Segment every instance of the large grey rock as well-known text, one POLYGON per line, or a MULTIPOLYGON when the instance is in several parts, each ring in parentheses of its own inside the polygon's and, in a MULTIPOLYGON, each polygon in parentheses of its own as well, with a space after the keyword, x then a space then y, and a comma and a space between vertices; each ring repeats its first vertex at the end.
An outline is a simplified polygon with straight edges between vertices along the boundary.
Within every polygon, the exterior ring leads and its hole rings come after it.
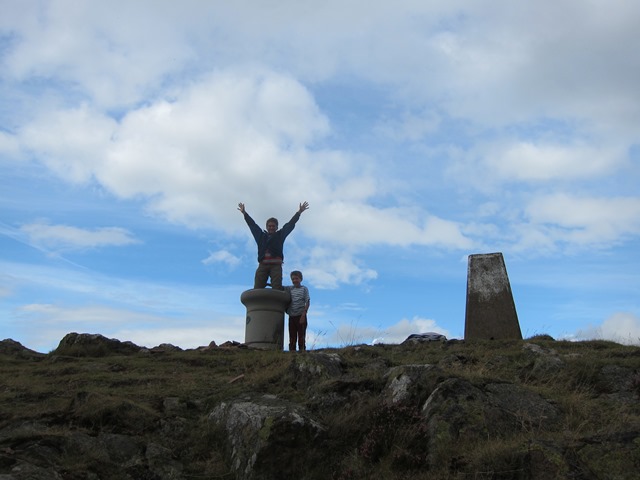
POLYGON ((409 335, 401 344, 414 344, 434 342, 446 342, 447 340, 446 336, 436 332, 426 332, 428 333, 413 334, 409 335))
POLYGON ((409 403, 422 403, 432 391, 442 374, 442 370, 436 366, 428 364, 422 365, 404 365, 392 368, 386 373, 385 377, 387 381, 383 395, 383 401, 388 404, 409 403))
POLYGON ((429 434, 429 461, 434 465, 441 461, 440 455, 444 454, 448 448, 453 448, 458 440, 464 436, 466 441, 476 439, 480 441, 487 438, 498 438, 505 437, 519 431, 544 428, 553 428, 559 417, 558 409, 536 393, 514 384, 499 383, 475 385, 465 379, 449 378, 438 385, 422 407, 422 414, 426 420, 429 434))
POLYGON ((527 343, 522 347, 529 355, 533 361, 522 371, 520 376, 531 379, 543 379, 550 375, 554 375, 561 371, 566 364, 555 349, 547 348, 541 346, 533 343, 527 343))
POLYGON ((623 480, 640 478, 639 472, 640 460, 640 433, 637 429, 637 425, 629 425, 631 431, 598 435, 592 436, 583 440, 580 444, 574 447, 576 460, 592 473, 592 479, 604 479, 623 480))
POLYGON ((341 377, 343 370, 343 362, 339 354, 335 353, 321 353, 309 352, 302 354, 292 354, 292 359, 287 372, 294 387, 301 389, 316 385, 320 382, 328 379, 341 377))
POLYGON ((99 464, 109 465, 116 465, 123 470, 144 464, 144 445, 141 440, 127 435, 115 434, 101 434, 93 436, 82 433, 74 433, 65 441, 65 450, 70 454, 83 457, 99 464))
POLYGON ((131 342, 122 342, 116 339, 110 339, 98 334, 79 334, 74 332, 66 335, 60 342, 54 353, 58 355, 64 355, 84 357, 88 356, 97 357, 112 355, 123 355, 132 354, 140 352, 141 348, 131 342))
POLYGON ((149 470, 155 474, 159 478, 163 480, 175 480, 182 479, 183 465, 178 461, 174 459, 171 450, 156 443, 151 442, 146 446, 145 456, 149 470))
POLYGON ((63 477, 52 468, 41 467, 28 462, 24 462, 20 461, 11 469, 11 473, 0 475, 0 480, 63 480, 63 477))
POLYGON ((243 399, 220 403, 208 416, 209 421, 223 429, 227 437, 227 450, 232 469, 239 480, 286 478, 297 478, 305 469, 305 464, 311 458, 320 438, 324 435, 325 429, 308 415, 301 407, 270 395, 265 395, 254 399, 243 399), (288 461, 276 461, 285 457, 288 461))
POLYGON ((634 393, 634 388, 638 389, 640 385, 640 375, 638 368, 634 369, 633 368, 614 365, 606 365, 599 369, 598 378, 599 384, 603 392, 612 394, 621 393, 634 393))

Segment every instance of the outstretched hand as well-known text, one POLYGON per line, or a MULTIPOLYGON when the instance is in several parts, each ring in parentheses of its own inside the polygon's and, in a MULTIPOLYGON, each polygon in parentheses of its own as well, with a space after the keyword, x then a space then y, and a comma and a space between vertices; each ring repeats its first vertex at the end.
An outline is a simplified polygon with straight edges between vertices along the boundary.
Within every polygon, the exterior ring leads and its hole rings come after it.
POLYGON ((307 201, 306 201, 302 203, 301 202, 299 208, 298 213, 302 213, 303 212, 309 208, 309 205, 307 201))
POLYGON ((243 215, 245 212, 245 207, 243 203, 239 203, 238 205, 238 209, 243 215))

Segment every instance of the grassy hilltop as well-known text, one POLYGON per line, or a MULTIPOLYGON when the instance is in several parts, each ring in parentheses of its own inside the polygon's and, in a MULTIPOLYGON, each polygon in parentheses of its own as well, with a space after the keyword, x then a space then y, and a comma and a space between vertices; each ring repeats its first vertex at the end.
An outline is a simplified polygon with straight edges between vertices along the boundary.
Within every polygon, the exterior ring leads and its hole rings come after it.
MULTIPOLYGON (((308 460, 296 463, 295 479, 536 479, 541 478, 614 479, 639 478, 640 465, 640 348, 602 341, 565 342, 543 336, 520 341, 437 342, 409 345, 354 346, 297 353, 217 347, 184 351, 166 345, 148 350, 124 343, 60 347, 45 356, 6 342, 0 350, 0 478, 121 479, 270 478, 270 468, 282 468, 295 456, 308 460), (243 473, 235 467, 229 441, 234 432, 210 421, 210 412, 220 404, 244 398, 245 403, 267 395, 271 400, 297 406, 322 427, 322 437, 293 439, 289 444, 264 425, 259 425, 260 445, 270 448, 269 459, 256 461, 252 471, 243 473), (338 367, 327 368, 326 360, 331 358, 338 367)), ((288 478, 285 467, 280 478, 288 478)))

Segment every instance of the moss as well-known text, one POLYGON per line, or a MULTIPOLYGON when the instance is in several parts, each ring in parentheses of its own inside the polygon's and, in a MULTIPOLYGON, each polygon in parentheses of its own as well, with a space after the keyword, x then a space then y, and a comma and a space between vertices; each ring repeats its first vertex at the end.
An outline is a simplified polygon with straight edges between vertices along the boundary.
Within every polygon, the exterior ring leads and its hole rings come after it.
POLYGON ((266 441, 269 439, 274 421, 274 417, 269 416, 265 420, 259 432, 259 437, 262 441, 266 441))

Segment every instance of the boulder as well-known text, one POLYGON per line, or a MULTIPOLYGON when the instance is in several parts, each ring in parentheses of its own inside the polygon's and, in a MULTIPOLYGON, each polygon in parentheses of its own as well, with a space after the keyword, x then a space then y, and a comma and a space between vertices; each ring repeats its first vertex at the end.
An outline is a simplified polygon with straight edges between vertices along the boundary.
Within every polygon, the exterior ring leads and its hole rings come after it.
POLYGON ((130 342, 122 342, 116 339, 109 339, 99 334, 88 334, 68 333, 60 342, 53 354, 82 357, 99 357, 111 355, 125 355, 134 354, 140 352, 142 348, 130 342))
POLYGON ((287 402, 270 394, 255 398, 245 398, 219 404, 208 416, 210 422, 225 432, 227 456, 232 470, 239 480, 285 478, 303 478, 306 465, 317 451, 318 442, 323 436, 326 430, 319 423, 311 418, 301 406, 287 402))
POLYGON ((442 370, 435 365, 425 364, 423 365, 404 365, 392 368, 386 373, 385 377, 387 381, 383 394, 383 401, 388 404, 405 403, 422 403, 435 387, 442 374, 442 370))
POLYGON ((640 395, 640 369, 626 366, 616 365, 605 365, 599 368, 594 380, 595 389, 605 397, 617 403, 626 404, 630 406, 637 406, 640 395))
POLYGON ((181 348, 171 344, 167 343, 163 343, 159 345, 150 349, 151 352, 156 353, 180 352, 183 351, 181 348))
MULTIPOLYGON (((593 479, 634 479, 639 478, 638 469, 640 462, 640 431, 635 429, 624 432, 614 432, 592 436, 584 439, 581 443, 572 448, 574 458, 580 465, 584 465, 592 474, 593 479)), ((630 428, 635 427, 630 424, 630 428)))
POLYGON ((402 343, 403 344, 428 343, 429 342, 446 342, 447 340, 446 336, 435 332, 426 332, 428 333, 413 334, 409 335, 402 343))
POLYGON ((521 373, 522 378, 543 379, 549 375, 553 375, 562 370, 565 364, 564 360, 560 357, 558 353, 555 349, 547 348, 541 346, 533 343, 525 343, 523 349, 528 353, 532 360, 530 364, 521 373))
POLYGON ((74 432, 65 441, 65 450, 72 455, 84 458, 97 464, 117 466, 124 470, 141 465, 145 464, 144 455, 145 447, 140 439, 127 435, 119 434, 101 433, 95 436, 88 435, 84 433, 74 432))
POLYGON ((555 406, 536 393, 514 384, 502 383, 474 384, 461 378, 449 378, 438 385, 423 405, 422 414, 426 420, 429 434, 429 462, 436 466, 441 460, 440 455, 449 455, 448 449, 454 448, 459 439, 464 437, 466 441, 471 441, 475 438, 480 442, 489 438, 506 438, 515 432, 545 429, 553 429, 559 418, 559 411, 555 406))
POLYGON ((299 389, 303 389, 316 384, 320 381, 335 378, 339 378, 343 372, 343 362, 339 354, 335 353, 313 353, 309 352, 304 354, 293 354, 292 360, 286 374, 291 378, 291 382, 294 387, 299 389))

